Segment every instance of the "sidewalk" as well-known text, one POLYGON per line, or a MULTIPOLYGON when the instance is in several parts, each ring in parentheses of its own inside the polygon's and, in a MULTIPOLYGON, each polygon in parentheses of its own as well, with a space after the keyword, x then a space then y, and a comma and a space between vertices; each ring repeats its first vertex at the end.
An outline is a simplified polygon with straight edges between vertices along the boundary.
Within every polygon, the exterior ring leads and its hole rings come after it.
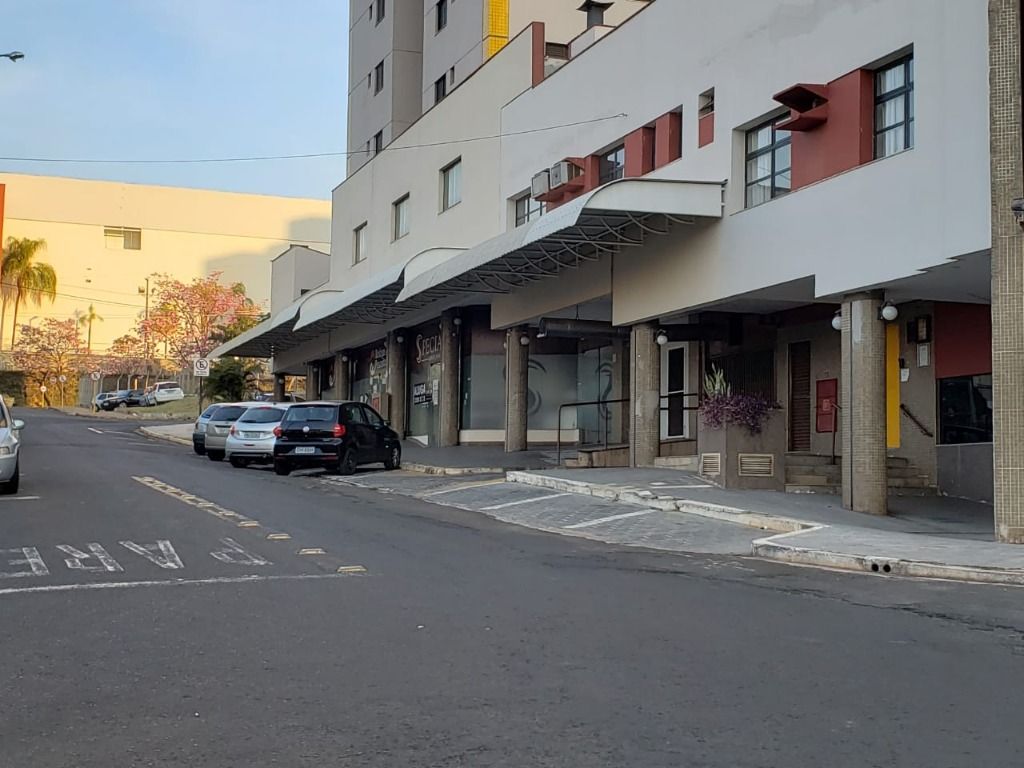
POLYGON ((545 469, 555 466, 554 451, 534 450, 507 454, 502 445, 474 445, 443 448, 435 447, 426 448, 412 441, 406 440, 402 443, 403 453, 403 467, 411 471, 454 476, 478 474, 494 474, 517 470, 545 469))
POLYGON ((794 563, 887 574, 950 579, 1024 586, 1024 547, 997 543, 993 539, 992 509, 988 505, 944 497, 890 497, 890 517, 877 517, 846 511, 837 496, 724 490, 711 485, 691 472, 655 469, 610 469, 509 472, 508 480, 555 491, 574 493, 737 523, 778 534, 756 539, 750 551, 754 556, 794 563))
POLYGON ((140 427, 139 431, 145 435, 175 443, 192 446, 192 436, 194 425, 191 423, 154 426, 146 426, 140 427))

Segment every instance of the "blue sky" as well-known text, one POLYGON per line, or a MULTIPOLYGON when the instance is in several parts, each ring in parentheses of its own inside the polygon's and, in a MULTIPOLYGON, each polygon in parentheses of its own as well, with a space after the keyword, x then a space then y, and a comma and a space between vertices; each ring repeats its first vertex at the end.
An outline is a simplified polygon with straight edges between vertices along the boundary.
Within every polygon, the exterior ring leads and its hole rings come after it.
MULTIPOLYGON (((149 159, 274 155, 345 150, 348 0, 0 0, 0 52, 22 50, 27 57, 15 64, 0 58, 0 155, 18 157, 149 159)), ((3 171, 118 180, 270 194, 327 198, 344 176, 344 157, 243 163, 170 165, 101 165, 0 162, 3 171)))

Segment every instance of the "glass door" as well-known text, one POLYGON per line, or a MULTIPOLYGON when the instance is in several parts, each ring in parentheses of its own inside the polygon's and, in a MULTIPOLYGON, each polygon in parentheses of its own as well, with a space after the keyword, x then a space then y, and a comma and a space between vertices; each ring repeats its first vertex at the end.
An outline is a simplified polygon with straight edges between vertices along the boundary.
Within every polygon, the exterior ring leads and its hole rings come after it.
POLYGON ((687 396, 689 342, 666 343, 662 348, 661 387, 661 439, 690 438, 689 412, 686 408, 688 401, 694 405, 697 399, 687 396))

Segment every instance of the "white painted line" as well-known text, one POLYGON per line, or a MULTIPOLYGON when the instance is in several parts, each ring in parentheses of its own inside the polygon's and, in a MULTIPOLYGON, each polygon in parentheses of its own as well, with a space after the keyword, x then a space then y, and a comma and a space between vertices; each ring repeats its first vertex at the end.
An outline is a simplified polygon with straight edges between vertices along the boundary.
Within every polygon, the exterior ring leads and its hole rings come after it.
POLYGON ((91 427, 87 427, 88 430, 97 434, 105 434, 101 430, 91 427))
POLYGON ((658 487, 658 490, 673 489, 701 489, 714 487, 710 484, 687 484, 683 485, 662 485, 658 487))
POLYGON ((568 492, 549 494, 544 496, 531 498, 489 506, 481 508, 481 511, 490 511, 503 509, 516 506, 528 504, 570 495, 568 492))
MULTIPOLYGON (((37 593, 139 588, 144 587, 175 586, 194 586, 281 581, 293 581, 335 579, 348 573, 365 572, 365 568, 358 571, 350 570, 329 574, 311 574, 271 575, 267 576, 253 575, 237 577, 220 577, 201 579, 159 580, 124 582, 105 582, 66 584, 18 588, 10 588, 0 589, 0 596, 27 593, 37 593)), ((361 568, 359 565, 349 568, 361 568)))
POLYGON ((41 498, 36 495, 27 495, 25 496, 0 496, 0 501, 19 501, 38 500, 41 498))
POLYGON ((460 491, 506 483, 505 478, 486 481, 460 484, 453 487, 421 494, 422 498, 430 497, 460 491))
POLYGON ((566 526, 565 529, 577 529, 586 528, 599 525, 605 523, 649 514, 657 510, 650 509, 627 513, 620 514, 606 517, 566 526))

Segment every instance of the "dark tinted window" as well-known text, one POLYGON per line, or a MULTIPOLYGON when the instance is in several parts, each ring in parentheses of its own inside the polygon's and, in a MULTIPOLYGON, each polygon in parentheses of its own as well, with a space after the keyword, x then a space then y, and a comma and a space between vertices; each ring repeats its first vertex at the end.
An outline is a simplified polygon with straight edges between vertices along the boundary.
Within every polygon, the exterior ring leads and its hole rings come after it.
POLYGON ((162 383, 157 386, 161 390, 176 389, 181 388, 179 384, 172 382, 167 383, 162 383))
POLYGON ((215 404, 206 408, 203 412, 200 418, 205 418, 209 419, 216 410, 221 406, 215 404))
POLYGON ((292 422, 301 422, 305 421, 316 422, 334 422, 336 417, 336 410, 333 406, 315 405, 304 405, 290 407, 285 417, 285 421, 292 422))
POLYGON ((384 426, 384 421, 380 415, 369 406, 364 405, 362 406, 367 422, 371 425, 377 427, 384 426))
POLYGON ((285 413, 283 409, 268 407, 255 407, 247 410, 239 420, 248 423, 256 423, 261 424, 274 423, 280 421, 285 413))
POLYGON ((993 438, 992 387, 992 375, 969 376, 943 379, 939 381, 939 443, 944 444, 954 444, 991 442, 993 438))
POLYGON ((349 424, 359 424, 366 423, 361 407, 355 404, 349 404, 341 407, 342 422, 349 424))
POLYGON ((246 408, 242 406, 221 406, 211 415, 211 420, 216 421, 235 421, 245 412, 246 408))

